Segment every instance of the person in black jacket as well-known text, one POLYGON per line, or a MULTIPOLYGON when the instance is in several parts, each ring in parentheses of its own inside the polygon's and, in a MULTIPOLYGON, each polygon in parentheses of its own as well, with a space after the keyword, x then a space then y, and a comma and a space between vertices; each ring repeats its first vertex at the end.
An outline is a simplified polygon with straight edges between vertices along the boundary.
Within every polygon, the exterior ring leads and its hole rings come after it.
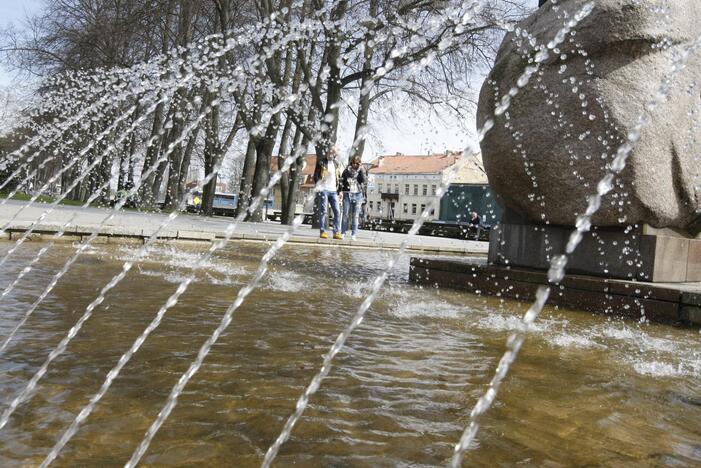
POLYGON ((479 240, 481 232, 483 225, 481 216, 476 212, 472 210, 471 215, 469 222, 469 230, 475 235, 475 240, 479 240))
POLYGON ((338 194, 340 190, 341 171, 337 159, 337 149, 334 146, 327 151, 327 157, 318 159, 316 165, 313 179, 315 183, 320 203, 319 209, 320 217, 320 237, 326 239, 329 237, 326 231, 326 221, 329 201, 334 214, 333 227, 334 239, 342 239, 341 232, 341 219, 338 194))
POLYGON ((342 236, 345 236, 350 224, 352 235, 352 240, 357 240, 358 220, 362 205, 364 201, 364 188, 366 184, 366 176, 365 171, 361 164, 361 160, 360 156, 353 156, 350 163, 342 173, 341 182, 341 188, 343 192, 343 217, 342 236))

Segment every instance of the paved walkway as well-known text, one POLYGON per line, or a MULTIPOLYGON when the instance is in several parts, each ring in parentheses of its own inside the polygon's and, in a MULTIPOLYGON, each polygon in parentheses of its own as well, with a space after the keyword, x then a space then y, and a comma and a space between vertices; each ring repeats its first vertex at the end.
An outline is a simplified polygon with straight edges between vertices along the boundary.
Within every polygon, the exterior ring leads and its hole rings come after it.
MULTIPOLYGON (((57 206, 34 229, 37 238, 50 237, 65 223, 75 216, 65 235, 67 240, 83 239, 95 231, 112 211, 111 209, 91 208, 86 209, 69 206, 57 206)), ((223 237, 227 226, 233 219, 226 217, 205 217, 182 213, 158 234, 158 238, 164 240, 211 241, 223 237)), ((120 211, 115 217, 98 229, 102 241, 108 240, 145 239, 151 236, 168 215, 157 213, 145 213, 130 211, 120 211)), ((349 247, 397 249, 407 236, 403 234, 360 230, 357 241, 344 240, 340 241, 319 239, 319 232, 308 225, 302 225, 290 239, 289 243, 314 244, 322 243, 349 247)), ((37 204, 25 209, 27 202, 11 200, 0 200, 5 203, 0 207, 0 227, 5 227, 9 223, 3 238, 16 238, 22 235, 51 205, 37 204)), ((413 252, 449 254, 487 255, 488 243, 427 236, 415 236, 409 241, 408 250, 413 252)), ((254 241, 274 241, 289 227, 266 221, 265 223, 240 223, 231 239, 254 241)))

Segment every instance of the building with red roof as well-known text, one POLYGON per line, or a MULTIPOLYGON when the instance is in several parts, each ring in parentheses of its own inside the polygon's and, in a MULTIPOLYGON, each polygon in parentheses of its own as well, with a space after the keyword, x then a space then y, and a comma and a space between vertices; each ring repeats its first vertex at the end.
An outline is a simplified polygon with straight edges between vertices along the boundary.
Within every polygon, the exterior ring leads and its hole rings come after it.
MULTIPOLYGON (((379 156, 370 163, 369 180, 367 198, 367 213, 370 218, 405 220, 412 220, 418 218, 425 209, 435 202, 436 209, 440 203, 440 198, 437 194, 438 188, 450 169, 461 159, 463 153, 454 151, 446 151, 445 153, 425 155, 408 155, 400 154, 379 156)), ((438 219, 435 208, 429 216, 428 220, 438 219)))

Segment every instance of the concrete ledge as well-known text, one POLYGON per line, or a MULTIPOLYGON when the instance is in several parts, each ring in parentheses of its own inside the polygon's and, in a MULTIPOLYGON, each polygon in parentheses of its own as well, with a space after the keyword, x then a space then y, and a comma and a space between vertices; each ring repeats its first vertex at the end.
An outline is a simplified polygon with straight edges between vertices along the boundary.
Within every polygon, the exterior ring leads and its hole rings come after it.
POLYGON ((177 232, 177 238, 183 240, 190 240, 207 241, 211 242, 215 240, 215 234, 211 232, 195 231, 184 231, 182 230, 177 232))
POLYGON ((32 223, 28 222, 19 221, 15 221, 12 225, 12 226, 7 229, 9 230, 18 231, 22 231, 22 232, 26 231, 32 227, 32 223))
MULTIPOLYGON (((348 238, 342 240, 322 239, 317 236, 307 236, 298 234, 290 237, 288 244, 315 246, 324 245, 342 248, 384 250, 397 250, 401 242, 379 242, 374 240, 364 239, 353 241, 348 238)), ((98 227, 83 224, 70 226, 65 229, 65 234, 58 239, 54 239, 54 235, 60 230, 62 225, 53 223, 48 223, 36 227, 34 232, 28 237, 27 241, 85 242, 98 227)), ((130 244, 146 242, 157 228, 146 229, 124 226, 104 226, 93 242, 97 244, 103 244, 126 243, 130 244)), ((191 242, 212 242, 218 239, 223 239, 223 233, 215 231, 181 230, 165 230, 159 233, 155 242, 160 244, 174 241, 191 242)), ((413 253, 429 255, 452 255, 486 256, 486 248, 473 249, 462 247, 441 246, 416 244, 410 244, 406 249, 408 253, 413 253)), ((267 234, 234 232, 230 240, 269 243, 276 241, 280 234, 267 234)), ((0 238, 0 240, 16 240, 24 234, 31 224, 18 222, 13 224, 0 238)))
POLYGON ((311 238, 297 235, 293 235, 289 238, 288 242, 293 243, 304 243, 311 244, 314 239, 309 239, 311 238))
POLYGON ((378 246, 375 242, 363 240, 360 240, 356 241, 351 241, 350 245, 356 247, 372 248, 378 246))
MULTIPOLYGON (((553 287, 549 303, 556 305, 598 313, 605 313, 639 319, 643 316, 652 322, 673 323, 681 321, 701 326, 701 283, 646 283, 579 275, 567 275, 561 284, 553 287)), ((412 258, 410 264, 410 282, 458 289, 481 294, 502 296, 524 301, 532 301, 538 286, 547 284, 547 273, 541 270, 482 264, 469 261, 423 258, 412 258)))
MULTIPOLYGON (((243 234, 238 232, 235 232, 230 236, 229 241, 238 240, 242 240, 244 236, 243 234)), ((214 239, 217 240, 224 240, 225 236, 224 237, 224 233, 214 233, 214 239)))
POLYGON ((244 233, 241 238, 245 240, 251 240, 267 242, 270 241, 270 236, 261 234, 244 233))
MULTIPOLYGON (((137 237, 141 237, 143 234, 143 230, 140 228, 127 227, 117 226, 104 226, 100 231, 100 235, 114 236, 137 237)), ((96 228, 87 228, 88 232, 93 232, 96 228)))
MULTIPOLYGON (((161 230, 157 235, 157 239, 162 240, 177 239, 178 235, 178 231, 173 230, 169 230, 161 230)), ((154 229, 146 230, 144 229, 141 234, 142 237, 146 239, 150 238, 158 229, 154 229)), ((117 235, 119 234, 114 234, 117 235)))

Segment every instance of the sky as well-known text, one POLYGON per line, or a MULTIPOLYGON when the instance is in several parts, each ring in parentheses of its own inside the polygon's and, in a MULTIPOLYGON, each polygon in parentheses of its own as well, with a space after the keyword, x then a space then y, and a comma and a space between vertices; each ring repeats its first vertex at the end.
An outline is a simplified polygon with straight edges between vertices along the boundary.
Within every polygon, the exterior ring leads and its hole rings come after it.
MULTIPOLYGON (((399 118, 394 123, 382 115, 376 115, 371 124, 372 136, 368 141, 364 159, 368 160, 378 154, 426 154, 430 152, 440 153, 446 150, 461 150, 466 146, 470 133, 474 133, 475 124, 474 117, 465 122, 458 122, 453 119, 445 118, 441 121, 430 119, 428 115, 415 114, 409 115, 400 113, 399 118)), ((42 0, 0 0, 0 27, 4 28, 11 24, 16 28, 21 28, 24 19, 28 15, 41 9, 42 0)), ((345 130, 341 128, 339 134, 339 146, 342 150, 350 147, 352 140, 352 125, 345 130)), ((15 78, 0 64, 0 88, 12 87, 15 78)), ((474 87, 479 88, 479 83, 475 83, 474 87)), ((538 0, 532 0, 535 6, 538 0)))
MULTIPOLYGON (((27 15, 35 12, 41 8, 42 0, 0 0, 0 28, 5 28, 11 25, 18 29, 22 27, 23 22, 27 15)), ((0 86, 8 86, 12 84, 12 76, 0 65, 0 86)))

